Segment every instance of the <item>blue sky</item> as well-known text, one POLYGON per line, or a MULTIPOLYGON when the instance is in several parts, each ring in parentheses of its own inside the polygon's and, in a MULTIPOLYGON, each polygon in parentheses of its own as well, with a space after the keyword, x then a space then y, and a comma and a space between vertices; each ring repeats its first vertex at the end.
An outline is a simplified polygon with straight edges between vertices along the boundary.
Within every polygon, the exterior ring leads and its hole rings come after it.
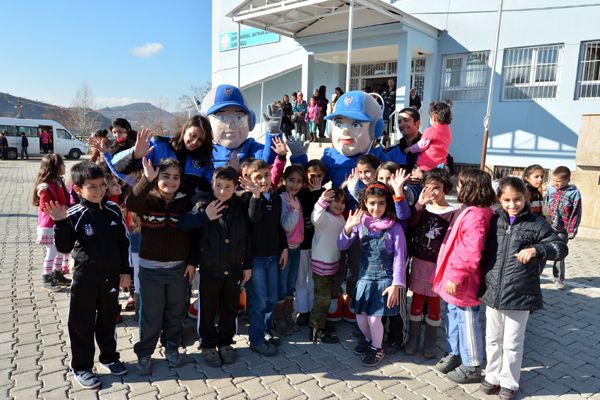
POLYGON ((65 106, 71 103, 77 89, 85 83, 91 88, 98 106, 119 105, 137 101, 148 101, 156 104, 158 99, 166 100, 169 110, 175 109, 179 95, 189 92, 191 85, 200 86, 211 80, 211 0, 144 1, 138 0, 118 1, 114 0, 92 1, 64 0, 37 1, 33 0, 2 1, 2 33, 0 37, 1 64, 0 91, 65 106))

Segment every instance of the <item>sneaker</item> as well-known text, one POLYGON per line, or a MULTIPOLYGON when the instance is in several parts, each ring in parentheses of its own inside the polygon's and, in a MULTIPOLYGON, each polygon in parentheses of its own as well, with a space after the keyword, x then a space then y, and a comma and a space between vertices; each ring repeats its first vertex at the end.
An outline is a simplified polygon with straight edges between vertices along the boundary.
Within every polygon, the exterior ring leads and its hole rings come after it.
POLYGON ((219 354, 215 348, 203 348, 201 353, 205 363, 209 366, 212 367, 217 368, 221 366, 222 362, 221 358, 219 354))
POLYGON ((338 337, 334 332, 318 329, 315 332, 315 328, 311 328, 311 334, 313 343, 317 344, 318 343, 332 344, 336 344, 340 342, 338 337))
POLYGON ((118 376, 124 375, 128 372, 124 365, 121 361, 115 361, 115 362, 108 364, 101 363, 102 368, 108 371, 113 375, 118 376))
POLYGON ((176 350, 168 350, 170 351, 165 351, 165 357, 168 363, 170 368, 176 368, 180 367, 186 363, 186 359, 185 355, 181 354, 176 350))
POLYGON ((149 356, 147 357, 140 357, 138 358, 137 371, 139 375, 149 375, 151 372, 151 357, 149 356))
POLYGON ((385 352, 388 354, 393 354, 397 353, 402 350, 404 344, 400 341, 389 341, 384 344, 385 352))
POLYGON ((195 303, 193 303, 189 305, 188 310, 188 316, 193 319, 197 319, 198 317, 198 310, 199 309, 195 308, 195 303))
POLYGON ((130 312, 135 310, 135 303, 134 298, 135 297, 131 296, 129 297, 124 309, 125 311, 130 312))
POLYGON ((267 357, 274 356, 278 353, 278 348, 270 343, 266 342, 259 345, 250 345, 250 350, 267 357))
POLYGON ((70 286, 72 281, 72 280, 65 277, 62 271, 58 270, 54 270, 53 272, 53 276, 56 283, 60 286, 70 286))
POLYGON ((101 382, 94 373, 90 370, 86 370, 82 371, 73 371, 76 380, 82 388, 89 389, 95 389, 101 387, 101 382))
POLYGON ((299 326, 307 326, 309 322, 310 314, 311 313, 299 313, 296 320, 296 324, 299 326))
POLYGON ((502 400, 512 400, 516 398, 516 390, 506 389, 508 388, 501 387, 498 394, 499 394, 499 398, 502 400))
POLYGON ((480 386, 480 390, 484 393, 488 395, 492 395, 497 394, 500 390, 500 389, 499 385, 494 385, 488 382, 487 380, 483 379, 481 382, 480 386))
POLYGON ((50 274, 45 274, 43 275, 42 276, 42 282, 43 288, 48 290, 52 292, 56 292, 61 290, 60 286, 59 285, 54 278, 54 276, 50 274))
POLYGON ((358 355, 363 355, 367 353, 371 347, 371 343, 368 341, 363 339, 353 350, 354 353, 358 355))
POLYGON ((362 366, 372 367, 378 365, 382 361, 385 356, 385 352, 383 348, 378 348, 370 347, 369 351, 365 354, 362 360, 362 366))
POLYGON ((223 346, 218 349, 218 351, 221 357, 223 364, 230 364, 234 363, 237 359, 238 358, 237 354, 235 350, 232 346, 228 345, 227 346, 223 346))
POLYGON ((436 364, 435 368, 439 371, 446 374, 460 366, 462 363, 460 355, 454 355, 450 353, 444 357, 436 364))
POLYGON ((462 365, 457 368, 447 373, 447 377, 451 380, 456 383, 462 384, 471 383, 477 383, 481 382, 481 367, 470 367, 462 365))
POLYGON ((556 289, 560 290, 564 290, 565 288, 564 282, 558 279, 554 279, 554 285, 556 289))
POLYGON ((265 336, 265 341, 275 346, 277 346, 281 345, 281 339, 273 334, 272 332, 267 332, 267 333, 265 336))

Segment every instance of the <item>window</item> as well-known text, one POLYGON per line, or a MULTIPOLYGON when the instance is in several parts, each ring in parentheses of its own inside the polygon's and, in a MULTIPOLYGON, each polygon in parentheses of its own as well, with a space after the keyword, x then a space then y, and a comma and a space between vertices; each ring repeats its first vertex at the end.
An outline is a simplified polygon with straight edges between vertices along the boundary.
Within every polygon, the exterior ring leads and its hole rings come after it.
POLYGON ((560 73, 560 67, 563 49, 563 45, 550 45, 546 46, 506 49, 504 53, 503 76, 503 100, 553 99, 558 97, 558 80, 560 73))
POLYGON ((6 137, 13 136, 18 136, 18 132, 16 127, 14 126, 0 125, 0 133, 3 133, 6 137))
POLYGON ((27 137, 38 137, 38 128, 36 127, 30 127, 18 126, 19 136, 24 132, 25 133, 27 137))
POLYGON ((577 84, 576 87, 575 99, 585 98, 588 99, 600 99, 600 40, 596 41, 584 42, 581 45, 577 84))
POLYGON ((489 55, 488 51, 476 52, 444 56, 442 67, 442 80, 441 99, 445 100, 460 101, 482 101, 485 97, 489 74, 488 59, 489 55))
POLYGON ((73 138, 71 136, 66 130, 62 129, 56 129, 58 139, 67 139, 69 140, 73 138))

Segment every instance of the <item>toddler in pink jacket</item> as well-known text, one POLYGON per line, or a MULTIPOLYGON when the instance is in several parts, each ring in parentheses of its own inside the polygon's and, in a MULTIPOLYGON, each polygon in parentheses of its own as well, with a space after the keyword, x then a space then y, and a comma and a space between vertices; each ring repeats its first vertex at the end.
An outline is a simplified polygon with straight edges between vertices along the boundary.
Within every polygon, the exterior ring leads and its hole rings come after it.
POLYGON ((431 126, 424 131, 420 140, 405 150, 408 153, 419 153, 416 164, 423 172, 437 168, 441 164, 445 165, 452 139, 452 134, 449 125, 451 121, 451 105, 445 102, 432 102, 429 109, 430 121, 431 126))
POLYGON ((449 227, 439 252, 433 288, 447 303, 446 324, 448 354, 437 363, 436 368, 441 372, 448 374, 448 378, 457 383, 478 383, 481 379, 481 366, 483 359, 483 336, 480 322, 478 293, 481 279, 481 272, 479 266, 493 212, 490 206, 496 201, 489 174, 477 169, 467 169, 460 173, 458 180, 458 201, 464 205, 459 214, 449 227))

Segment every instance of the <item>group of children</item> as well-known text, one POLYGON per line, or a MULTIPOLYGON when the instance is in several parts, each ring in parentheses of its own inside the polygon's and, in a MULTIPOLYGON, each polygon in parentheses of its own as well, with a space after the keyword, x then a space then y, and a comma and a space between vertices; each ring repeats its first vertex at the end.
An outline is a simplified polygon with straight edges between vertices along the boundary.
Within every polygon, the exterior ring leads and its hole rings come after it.
MULTIPOLYGON (((160 337, 169 366, 178 367, 187 361, 179 352, 183 324, 189 302, 189 285, 199 269, 199 329, 203 359, 212 367, 235 362, 237 355, 233 347, 241 285, 247 290, 250 349, 265 356, 274 356, 281 341, 275 333, 288 335, 308 324, 311 342, 339 343, 334 326, 327 324, 327 313, 345 285, 348 311, 354 314, 363 337, 354 350, 366 366, 379 365, 387 350, 416 354, 423 320, 425 325, 423 353, 427 359, 436 357, 437 330, 441 323, 441 297, 447 303, 446 326, 448 353, 435 367, 456 382, 480 382, 483 359, 483 339, 479 316, 480 300, 486 305, 486 342, 487 365, 481 389, 510 400, 517 389, 528 313, 542 307, 539 275, 547 259, 557 261, 554 271, 558 288, 563 284, 567 239, 575 236, 580 213, 580 198, 565 166, 553 171, 554 185, 541 194, 543 170, 539 165, 527 168, 523 179, 501 178, 495 191, 488 173, 469 168, 458 175, 457 191, 460 208, 452 207, 445 198, 453 186, 436 146, 439 138, 429 135, 406 151, 424 154, 420 183, 393 162, 383 162, 368 153, 359 158, 355 170, 341 187, 324 190, 323 183, 328 171, 320 160, 310 160, 306 166, 293 164, 285 168, 285 144, 274 142, 278 158, 272 166, 258 159, 214 169, 208 191, 185 190, 185 158, 178 157, 178 146, 187 155, 211 138, 209 125, 199 121, 186 125, 168 145, 172 155, 152 161, 144 131, 130 147, 140 161, 134 186, 122 193, 114 175, 88 160, 71 167, 71 192, 63 182, 64 163, 58 155, 44 155, 35 187, 34 204, 39 206, 38 243, 47 247, 42 280, 47 288, 71 284, 70 334, 74 377, 83 387, 96 388, 101 384, 92 371, 95 333, 102 366, 117 376, 128 372, 119 360, 114 335, 120 286, 129 288, 135 262, 135 293, 139 295, 139 341, 135 345, 139 374, 151 373, 151 358, 160 337), (129 233, 141 227, 141 243, 137 252, 130 248, 129 233), (76 259, 72 283, 66 277, 69 252, 76 259), (413 292, 409 311, 407 305, 407 287, 413 292), (408 341, 403 333, 408 319, 408 341), (387 346, 383 347, 387 322, 387 346), (547 211, 551 226, 542 213, 547 211)), ((129 141, 126 131, 120 143, 129 141)))

